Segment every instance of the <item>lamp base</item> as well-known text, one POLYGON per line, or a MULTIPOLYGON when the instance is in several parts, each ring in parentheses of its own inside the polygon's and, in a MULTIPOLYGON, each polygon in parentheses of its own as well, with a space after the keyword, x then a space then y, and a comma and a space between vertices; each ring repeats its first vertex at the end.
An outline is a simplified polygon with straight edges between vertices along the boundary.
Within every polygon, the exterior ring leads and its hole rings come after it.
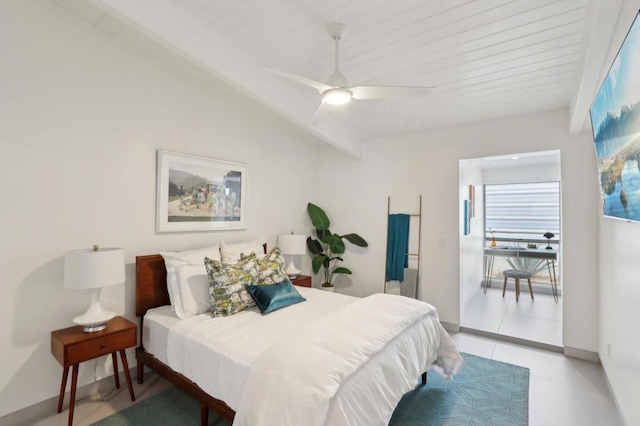
POLYGON ((74 318, 73 321, 75 324, 83 326, 83 332, 94 332, 103 330, 107 328, 107 322, 116 316, 115 312, 109 311, 103 308, 98 300, 99 296, 99 288, 98 291, 94 291, 91 304, 85 313, 74 318))
POLYGON ((101 331, 107 328, 107 324, 105 323, 101 324, 99 324, 91 325, 83 327, 83 332, 89 333, 94 332, 101 331))
POLYGON ((289 278, 294 279, 296 278, 298 274, 300 274, 301 271, 296 268, 293 262, 293 260, 291 260, 291 261, 287 267, 286 267, 285 271, 289 277, 289 278))

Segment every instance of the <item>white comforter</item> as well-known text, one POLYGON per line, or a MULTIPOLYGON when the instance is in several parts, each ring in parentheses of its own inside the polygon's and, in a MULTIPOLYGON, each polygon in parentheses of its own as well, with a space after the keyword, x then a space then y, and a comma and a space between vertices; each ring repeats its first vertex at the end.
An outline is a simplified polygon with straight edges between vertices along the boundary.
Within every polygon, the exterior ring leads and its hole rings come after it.
POLYGON ((367 425, 386 424, 402 395, 414 387, 420 374, 435 365, 443 374, 453 374, 459 367, 461 358, 450 338, 439 323, 436 311, 431 305, 400 296, 376 295, 361 299, 331 294, 311 289, 299 289, 310 302, 297 304, 265 316, 253 311, 240 313, 229 318, 206 319, 193 317, 178 323, 169 334, 169 366, 193 380, 211 395, 224 401, 237 412, 233 425, 367 425))

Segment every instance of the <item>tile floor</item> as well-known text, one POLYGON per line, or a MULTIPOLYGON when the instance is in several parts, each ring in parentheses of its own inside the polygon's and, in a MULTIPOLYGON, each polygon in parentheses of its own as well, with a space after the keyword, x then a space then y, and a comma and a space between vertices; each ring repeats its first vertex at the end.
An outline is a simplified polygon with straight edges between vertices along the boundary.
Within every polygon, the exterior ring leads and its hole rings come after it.
MULTIPOLYGON (((450 333, 461 351, 530 368, 530 392, 529 425, 534 426, 562 425, 567 426, 613 426, 624 425, 611 397, 606 384, 602 367, 598 364, 567 357, 561 354, 463 333, 450 333)), ((131 405, 125 385, 108 402, 95 402, 89 399, 78 401, 74 418, 75 426, 87 426, 100 419, 131 405)), ((138 402, 172 386, 166 381, 156 376, 146 380, 143 385, 134 385, 138 402)), ((33 424, 37 426, 61 426, 67 424, 67 410, 43 419, 33 424)))
POLYGON ((525 281, 524 288, 521 287, 519 302, 515 301, 515 292, 508 289, 503 299, 502 294, 502 287, 495 284, 488 289, 486 294, 480 289, 461 310, 461 326, 469 328, 542 343, 562 347, 562 296, 556 304, 551 294, 534 293, 534 300, 532 301, 525 281))

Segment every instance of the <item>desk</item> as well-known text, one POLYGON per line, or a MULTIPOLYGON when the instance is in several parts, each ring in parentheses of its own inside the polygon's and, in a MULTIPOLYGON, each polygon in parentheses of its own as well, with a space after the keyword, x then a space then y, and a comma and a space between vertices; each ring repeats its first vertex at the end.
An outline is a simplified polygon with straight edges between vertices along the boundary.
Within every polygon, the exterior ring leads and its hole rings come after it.
POLYGON ((484 247, 484 274, 483 289, 485 294, 490 283, 490 278, 492 274, 494 259, 496 256, 503 257, 509 257, 539 259, 546 262, 551 282, 554 299, 557 304, 558 300, 557 279, 555 268, 555 262, 558 257, 558 252, 554 249, 530 249, 510 246, 505 248, 495 247, 484 247))

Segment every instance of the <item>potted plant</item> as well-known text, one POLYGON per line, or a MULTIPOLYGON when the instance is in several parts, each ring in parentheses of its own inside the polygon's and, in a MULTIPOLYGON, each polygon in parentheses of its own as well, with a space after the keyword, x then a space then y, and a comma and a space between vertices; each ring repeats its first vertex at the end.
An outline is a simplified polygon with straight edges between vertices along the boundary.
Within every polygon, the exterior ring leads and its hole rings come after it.
POLYGON ((317 238, 307 237, 307 246, 310 252, 313 256, 312 261, 312 267, 314 274, 318 274, 322 267, 324 274, 322 287, 328 289, 333 289, 333 279, 336 274, 352 274, 350 269, 337 265, 344 260, 341 256, 346 250, 344 240, 360 247, 368 247, 367 243, 362 237, 357 234, 353 233, 342 235, 334 234, 329 230, 330 222, 326 214, 323 209, 312 203, 308 203, 307 207, 307 211, 315 231, 317 238))

